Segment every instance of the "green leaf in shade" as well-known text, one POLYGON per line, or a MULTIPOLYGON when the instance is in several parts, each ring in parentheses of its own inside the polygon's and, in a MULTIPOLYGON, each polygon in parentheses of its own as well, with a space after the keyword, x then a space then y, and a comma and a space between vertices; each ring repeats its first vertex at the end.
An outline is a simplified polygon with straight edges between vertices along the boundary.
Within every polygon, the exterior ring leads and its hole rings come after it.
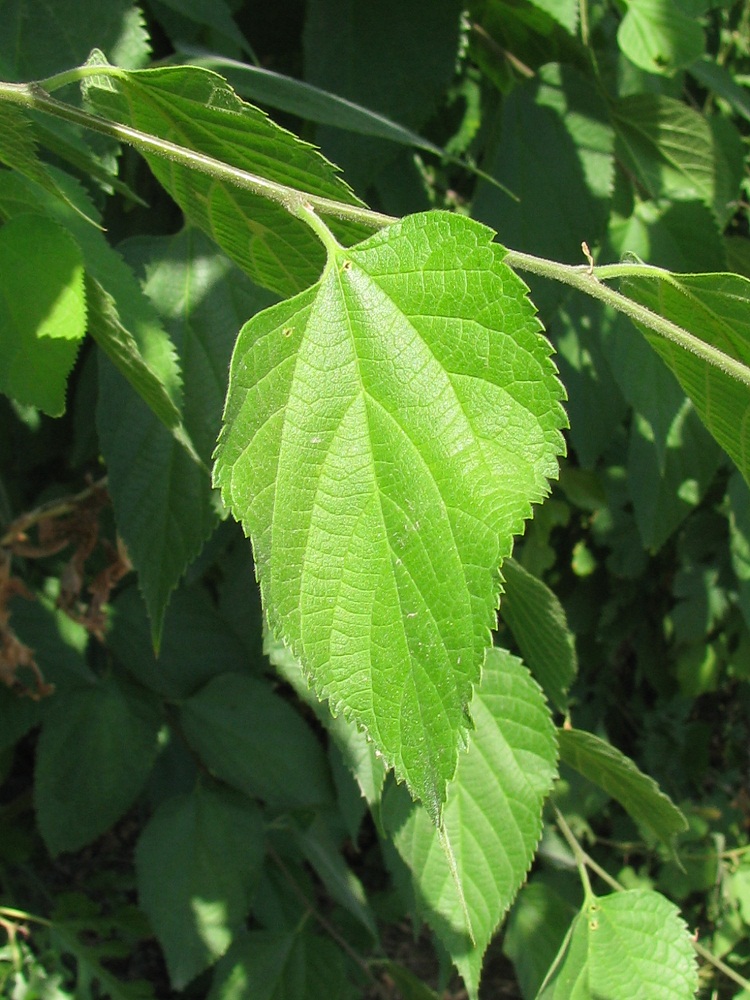
POLYGON ((162 803, 143 830, 136 849, 136 869, 140 905, 147 915, 163 949, 172 985, 179 990, 226 952, 250 909, 251 894, 264 859, 264 832, 262 816, 257 806, 230 789, 199 784, 191 793, 171 797, 162 803))
POLYGON ((647 364, 643 367, 644 383, 648 383, 653 391, 649 413, 635 412, 631 421, 628 454, 628 487, 639 532, 645 548, 652 552, 657 552, 702 500, 721 462, 721 452, 701 421, 695 409, 666 369, 654 370, 647 364), (648 417, 656 411, 661 419, 655 424, 648 417), (655 377, 648 379, 646 373, 652 373, 655 377))
POLYGON ((713 136, 707 118, 682 102, 666 96, 650 93, 641 93, 622 98, 613 105, 612 118, 617 136, 617 152, 622 161, 652 198, 696 199, 713 208, 716 194, 716 168, 713 136))
POLYGON ((523 283, 502 263, 503 249, 490 243, 492 231, 464 217, 437 212, 411 216, 351 250, 335 249, 318 286, 257 316, 240 333, 233 357, 224 425, 217 450, 214 477, 226 504, 251 535, 264 603, 272 632, 292 649, 335 714, 342 713, 367 729, 376 747, 437 821, 447 781, 453 776, 473 683, 477 680, 495 616, 499 584, 497 569, 535 503, 544 498, 562 448, 562 392, 523 283))
POLYGON ((40 9, 37 0, 14 0, 3 5, 3 29, 0 33, 0 78, 14 81, 40 79, 83 63, 96 45, 103 50, 113 63, 133 68, 148 60, 150 48, 139 7, 128 0, 107 0, 106 4, 95 0, 56 0, 40 9))
MULTIPOLYGON (((607 220, 614 173, 614 135, 606 104, 591 87, 589 81, 572 68, 551 64, 541 69, 538 78, 515 88, 504 102, 500 126, 495 136, 487 172, 520 198, 515 203, 484 181, 478 185, 473 211, 476 217, 498 229, 504 244, 549 258, 579 264, 583 238, 593 246, 601 239, 607 220), (549 170, 549 149, 555 149, 555 170, 549 170)), ((542 297, 534 287, 534 301, 544 314, 547 297, 560 296, 560 288, 545 286, 542 297)))
POLYGON ((153 307, 142 291, 133 273, 108 243, 99 229, 87 223, 83 217, 98 222, 99 217, 95 207, 80 185, 62 171, 50 170, 68 205, 51 196, 49 192, 17 174, 0 171, 0 216, 11 219, 30 212, 41 214, 68 230, 80 248, 86 271, 86 293, 90 298, 87 321, 90 332, 121 369, 134 387, 170 427, 175 427, 182 401, 180 372, 173 345, 163 329, 153 307))
POLYGON ((543 694, 521 662, 503 649, 488 649, 482 680, 470 707, 475 724, 467 753, 460 756, 454 780, 449 785, 442 821, 454 853, 456 867, 473 925, 467 928, 464 910, 438 834, 426 810, 406 799, 394 785, 386 795, 383 808, 384 822, 401 856, 412 871, 415 892, 428 922, 447 949, 465 982, 470 998, 477 998, 483 957, 490 940, 528 872, 541 834, 541 809, 556 774, 556 740, 543 694))
POLYGON ((503 952, 513 962, 514 968, 523 997, 529 1000, 536 997, 539 989, 561 948, 571 922, 577 910, 544 881, 537 879, 529 882, 521 889, 508 918, 503 937, 503 952))
POLYGON ((158 703, 130 685, 118 683, 111 676, 92 685, 55 696, 46 713, 37 749, 34 794, 39 829, 50 852, 75 851, 87 844, 117 821, 131 805, 147 778, 157 753, 157 738, 162 720, 158 703))
POLYGON ((181 416, 178 408, 170 396, 159 374, 151 368, 143 357, 133 336, 123 324, 119 316, 115 299, 105 291, 95 279, 89 277, 86 282, 87 300, 89 311, 89 330, 98 344, 110 360, 136 391, 156 417, 171 431, 181 427, 181 416))
POLYGON ((208 1000, 293 1000, 320 1000, 325 997, 346 1000, 354 1000, 349 988, 342 954, 332 940, 313 933, 305 919, 293 930, 254 930, 239 936, 227 954, 217 965, 208 1000))
POLYGON ((368 901, 363 885, 342 856, 341 847, 332 836, 328 822, 320 814, 303 830, 295 830, 294 835, 303 855, 316 873, 327 890, 332 900, 342 907, 366 929, 375 941, 379 937, 373 913, 368 901))
POLYGON ((730 70, 718 63, 714 57, 706 55, 688 67, 689 73, 693 76, 704 86, 718 96, 727 101, 735 112, 750 122, 750 95, 747 90, 735 81, 735 77, 730 70))
MULTIPOLYGON (((144 289, 180 356, 184 388, 184 402, 178 426, 168 430, 158 418, 166 416, 164 393, 149 372, 163 372, 163 366, 144 368, 139 350, 133 355, 126 334, 117 323, 107 342, 117 350, 124 344, 127 367, 117 366, 129 379, 130 385, 107 363, 100 364, 100 403, 96 419, 107 464, 119 528, 139 573, 139 579, 157 640, 170 594, 219 521, 218 507, 206 466, 218 434, 230 355, 236 332, 244 320, 269 300, 268 294, 256 288, 197 230, 187 229, 173 237, 144 240, 123 248, 129 260, 146 274, 144 289), (185 434, 189 435, 190 450, 185 449, 185 434)), ((97 339, 101 344, 106 334, 100 330, 97 339)))
MULTIPOLYGON (((360 204, 333 166, 312 147, 273 123, 263 112, 241 101, 221 76, 197 67, 169 67, 103 77, 107 87, 97 86, 98 76, 88 80, 87 94, 96 111, 108 117, 219 160, 234 167, 305 192, 352 204, 360 204)), ((318 278, 326 257, 318 240, 305 224, 276 203, 182 165, 156 156, 145 156, 157 178, 181 207, 187 219, 208 233, 254 281, 284 296, 302 290, 318 278)), ((332 222, 332 228, 347 243, 363 237, 368 229, 349 223, 332 222)))
POLYGON ((214 678, 197 693, 183 703, 180 710, 182 728, 190 744, 210 771, 237 789, 281 808, 300 808, 330 803, 333 799, 333 791, 325 755, 313 732, 294 709, 271 690, 269 683, 238 674, 227 674, 214 678), (303 770, 299 765, 300 760, 306 762, 303 770))
POLYGON ((730 480, 728 494, 730 505, 729 519, 730 535, 730 549, 733 569, 737 579, 739 604, 747 626, 750 629, 750 495, 747 484, 736 472, 730 480))
POLYGON ((608 743, 591 733, 573 729, 561 729, 557 731, 561 760, 616 799, 636 822, 646 826, 671 848, 675 835, 687 829, 687 822, 683 814, 659 788, 656 782, 638 769, 634 762, 608 743))
MULTIPOLYGON (((382 0, 377 4, 362 3, 357 0, 311 0, 307 5, 303 40, 305 79, 311 84, 381 113, 411 129, 420 129, 429 121, 453 79, 459 46, 462 5, 456 0, 445 0, 437 5, 431 0, 412 0, 407 4, 394 0, 382 0)), ((323 127, 315 135, 327 155, 343 168, 357 190, 367 190, 398 150, 396 146, 374 139, 354 138, 341 130, 323 127)))
POLYGON ((750 291, 750 280, 739 275, 725 274, 678 275, 663 271, 660 277, 629 279, 624 289, 629 296, 682 328, 719 352, 715 364, 696 356, 690 349, 643 330, 650 343, 676 376, 711 434, 737 465, 746 480, 750 482, 750 291))
POLYGON ((253 51, 232 17, 232 7, 223 0, 175 0, 160 0, 164 5, 198 25, 208 27, 232 42, 253 59, 253 51))
POLYGON ((79 246, 62 227, 40 215, 29 214, 15 218, 0 228, 0 391, 23 404, 35 406, 51 416, 59 416, 64 412, 67 380, 86 329, 86 309, 83 262, 79 246))
POLYGON ((379 753, 365 732, 347 720, 343 715, 333 716, 325 700, 319 700, 309 686, 300 662, 283 643, 266 634, 264 645, 264 651, 282 678, 293 687, 298 696, 316 715, 332 736, 332 751, 339 754, 339 759, 352 775, 376 822, 379 823, 379 808, 381 796, 387 775, 387 769, 379 753))
POLYGON ((501 603, 501 617, 509 627, 527 665, 552 702, 563 712, 567 706, 567 691, 577 671, 577 662, 574 637, 568 627, 564 610, 555 595, 541 580, 530 573, 515 559, 510 558, 503 563, 504 593, 501 603))
POLYGON ((680 8, 679 0, 626 0, 627 12, 618 29, 617 40, 621 51, 637 66, 649 73, 673 74, 676 70, 686 67, 699 57, 704 51, 705 41, 701 24, 693 17, 687 16, 680 8))
POLYGON ((579 5, 578 0, 531 0, 532 5, 548 14, 571 34, 575 33, 578 22, 579 12, 579 5))
POLYGON ((660 894, 649 890, 631 890, 589 900, 574 920, 569 935, 536 1000, 591 1000, 601 998, 608 1000, 692 1000, 698 987, 697 967, 690 934, 676 907, 660 894))
POLYGON ((136 587, 130 586, 119 592, 113 604, 112 622, 107 638, 109 647, 140 684, 168 699, 178 700, 191 696, 213 677, 222 672, 248 672, 251 668, 245 648, 220 615, 205 589, 201 586, 181 587, 175 592, 166 613, 158 658, 154 652, 150 625, 145 605, 136 587))

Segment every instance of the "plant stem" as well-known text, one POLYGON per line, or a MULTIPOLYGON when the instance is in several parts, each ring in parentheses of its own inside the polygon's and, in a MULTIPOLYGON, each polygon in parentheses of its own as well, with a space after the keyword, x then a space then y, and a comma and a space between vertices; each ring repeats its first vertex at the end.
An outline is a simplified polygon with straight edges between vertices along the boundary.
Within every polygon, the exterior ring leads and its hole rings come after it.
POLYGON ((585 265, 569 265, 547 260, 509 249, 504 260, 510 267, 530 272, 571 286, 603 302, 683 349, 688 351, 750 388, 750 373, 743 364, 674 323, 629 298, 625 295, 601 283, 600 278, 632 276, 665 277, 670 273, 641 264, 627 264, 609 265, 602 268, 585 265))
POLYGON ((593 899, 595 894, 593 892, 587 870, 587 857, 580 844, 570 829, 562 814, 556 806, 553 806, 557 824, 560 830, 573 853, 584 890, 584 894, 587 902, 593 899))
MULTIPOLYGON (((306 203, 312 206, 318 213, 360 223, 373 228, 381 228, 396 221, 393 217, 374 212, 362 206, 348 204, 295 189, 248 172, 207 155, 131 127, 117 123, 74 107, 51 97, 41 85, 36 83, 18 84, 2 82, 0 86, 0 99, 33 110, 42 111, 132 146, 142 153, 160 156, 241 188, 279 204, 293 215, 298 215, 299 207, 306 203)), ((71 72, 51 79, 58 84, 61 77, 66 84, 75 79, 71 72)), ((104 75, 99 67, 98 75, 104 75)), ((85 75, 97 75, 88 71, 85 75)))
MULTIPOLYGON (((268 199, 280 205, 291 214, 312 224, 304 215, 311 209, 316 213, 356 222, 377 230, 399 220, 393 217, 372 211, 363 206, 348 204, 301 191, 256 175, 194 150, 65 104, 50 96, 40 83, 0 83, 0 99, 31 109, 45 112, 131 145, 143 153, 167 158, 268 199)), ((644 306, 602 283, 603 279, 629 276, 668 277, 670 272, 638 263, 599 266, 568 265, 508 249, 503 261, 513 268, 534 273, 571 286, 605 303, 661 336, 750 387, 750 373, 740 362, 644 306)), ((121 74, 116 68, 88 66, 58 74, 45 82, 51 87, 63 86, 85 77, 121 74)))

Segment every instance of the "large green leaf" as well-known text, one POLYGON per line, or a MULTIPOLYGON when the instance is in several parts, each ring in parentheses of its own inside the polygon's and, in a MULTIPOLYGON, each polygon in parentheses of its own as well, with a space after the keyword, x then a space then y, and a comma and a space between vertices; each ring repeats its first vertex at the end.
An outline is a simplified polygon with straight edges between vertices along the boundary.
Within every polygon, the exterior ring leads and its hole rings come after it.
POLYGON ((658 1000, 692 1000, 698 987, 697 969, 690 935, 676 907, 660 894, 647 890, 631 890, 589 900, 575 919, 555 966, 539 993, 537 1000, 658 1000))
POLYGON ((86 313, 83 261, 79 246, 61 226, 39 214, 16 217, 0 228, 0 391, 22 403, 35 406, 52 416, 59 416, 64 412, 67 380, 86 329, 86 313))
POLYGON ((737 465, 746 480, 750 482, 750 341, 750 279, 730 274, 677 275, 663 271, 659 277, 629 279, 625 289, 630 297, 675 323, 718 351, 715 364, 695 355, 690 348, 643 330, 649 341, 674 373, 712 435, 737 465))
POLYGON ((619 46, 626 56, 636 65, 650 73, 661 73, 672 74, 678 69, 689 65, 703 53, 705 43, 702 28, 695 18, 685 15, 678 0, 626 0, 627 12, 619 27, 617 38, 619 46))
POLYGON ((556 744, 554 731, 543 695, 521 662, 505 650, 489 649, 481 683, 470 706, 475 723, 468 752, 460 757, 454 780, 450 783, 443 817, 444 827, 454 853, 458 880, 461 884, 472 926, 468 926, 456 883, 438 833, 427 812, 392 787, 384 802, 384 822, 414 877, 414 889, 427 920, 439 936, 464 979, 470 997, 477 997, 484 953, 495 930, 527 874, 541 833, 543 801, 549 792, 556 772, 556 744))
POLYGON ((52 853, 77 850, 108 829, 130 806, 146 780, 157 753, 157 738, 162 719, 158 704, 130 685, 118 683, 111 677, 57 696, 46 713, 37 750, 34 793, 38 824, 46 845, 52 853))
POLYGON ((192 793, 170 797, 159 808, 143 830, 136 851, 137 878, 140 904, 148 916, 163 949, 172 985, 182 990, 187 983, 226 952, 249 909, 252 888, 258 876, 264 853, 264 834, 262 817, 257 807, 243 796, 229 789, 198 784, 192 793))
POLYGON ((494 621, 499 587, 497 569, 536 501, 542 500, 562 449, 561 389, 523 283, 502 263, 503 249, 490 243, 492 231, 464 217, 432 212, 408 218, 353 249, 332 251, 324 276, 314 288, 259 315, 242 330, 233 357, 224 426, 217 451, 215 478, 226 504, 250 533, 270 627, 298 656, 322 698, 367 729, 386 760, 437 819, 466 723, 466 710, 494 621))
POLYGON ((640 771, 634 763, 617 749, 591 733, 572 729, 559 729, 558 736, 561 759, 620 802, 635 821, 648 827, 671 848, 675 835, 687 829, 687 822, 683 814, 659 788, 654 780, 640 771))
MULTIPOLYGON (((87 89, 88 98, 97 111, 113 119, 224 162, 239 169, 311 194, 353 204, 358 201, 333 167, 315 149, 273 123, 263 112, 241 101, 221 76, 197 67, 171 67, 92 78, 87 89)), ((325 260, 321 245, 305 224, 272 201, 169 160, 151 155, 146 157, 156 177, 172 195, 188 218, 215 239, 226 253, 258 283, 284 296, 301 290, 318 278, 325 260)), ((368 230, 350 223, 336 223, 332 226, 346 243, 363 237, 368 230)))

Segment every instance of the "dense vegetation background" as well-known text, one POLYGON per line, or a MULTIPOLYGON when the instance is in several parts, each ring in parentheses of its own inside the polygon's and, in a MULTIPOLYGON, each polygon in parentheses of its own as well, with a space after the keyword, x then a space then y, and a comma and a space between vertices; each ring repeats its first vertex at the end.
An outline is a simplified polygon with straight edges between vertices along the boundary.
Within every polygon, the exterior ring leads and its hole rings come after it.
MULTIPOLYGON (((490 816, 490 772, 459 850, 475 946, 444 914, 456 910, 431 825, 422 826, 372 748, 340 718, 334 721, 303 680, 298 661, 264 628, 250 544, 221 506, 204 469, 212 461, 237 331, 256 313, 316 281, 325 261, 318 241, 255 212, 232 190, 35 107, 21 114, 0 93, 0 993, 15 998, 600 997, 597 975, 610 976, 607 999, 692 996, 695 984, 689 933, 703 957, 698 972, 700 997, 750 999, 750 503, 747 482, 747 397, 719 429, 626 316, 558 281, 525 273, 567 395, 567 456, 503 569, 506 593, 485 684, 516 677, 521 688, 486 688, 471 713, 504 699, 501 720, 511 719, 524 684, 521 657, 541 684, 554 712, 562 760, 542 749, 530 769, 540 798, 527 829, 510 807, 508 828, 522 833, 506 882, 478 878, 509 846, 490 816), (591 880, 626 948, 567 935, 591 880), (19 350, 15 330, 33 325, 39 333, 19 350), (664 930, 664 949, 640 959, 664 930), (241 238, 230 219, 252 219, 241 238)), ((296 142, 247 127, 254 167, 245 167, 291 184, 277 160, 299 169, 300 188, 392 216, 446 208, 492 227, 504 247, 575 266, 642 261, 674 272, 735 272, 738 284, 692 286, 689 308, 633 282, 632 297, 690 327, 691 315, 732 328, 747 370, 750 342, 750 5, 741 0, 0 1, 0 80, 41 81, 69 104, 232 162, 232 141, 179 101, 236 107, 218 83, 56 75, 83 65, 93 50, 128 70, 188 63, 221 73, 243 99, 322 151, 343 177, 296 142)), ((363 220, 331 223, 346 246, 373 229, 363 220)))

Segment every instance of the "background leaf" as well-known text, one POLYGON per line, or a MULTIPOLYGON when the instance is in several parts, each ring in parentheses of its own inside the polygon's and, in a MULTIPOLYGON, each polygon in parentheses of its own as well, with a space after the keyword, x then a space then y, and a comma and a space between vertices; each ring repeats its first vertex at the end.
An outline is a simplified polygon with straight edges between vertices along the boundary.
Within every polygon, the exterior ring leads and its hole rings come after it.
POLYGON ((678 0, 626 0, 627 12, 618 29, 617 38, 621 50, 633 63, 650 73, 661 73, 672 74, 678 69, 688 66, 703 53, 705 41, 701 26, 694 17, 685 15, 678 0))
POLYGON ((172 237, 154 238, 123 247, 129 262, 144 275, 144 291, 168 332, 179 356, 184 388, 181 417, 203 465, 188 453, 178 436, 170 432, 116 369, 103 357, 100 364, 100 403, 97 414, 97 424, 108 467, 119 527, 135 565, 140 569, 139 582, 151 618, 154 638, 158 639, 162 618, 172 590, 221 519, 216 497, 213 493, 207 468, 219 428, 229 360, 236 331, 244 320, 269 300, 269 296, 251 284, 199 231, 189 228, 172 237))
POLYGON ((53 417, 64 413, 67 380, 86 329, 86 308, 83 277, 83 260, 78 246, 63 228, 42 216, 28 215, 6 222, 0 232, 0 390, 20 402, 37 407, 53 417))
POLYGON ((410 217, 354 249, 334 255, 319 286, 260 315, 242 330, 233 358, 224 428, 217 451, 215 478, 225 501, 252 536, 265 605, 273 632, 294 650, 313 679, 318 694, 366 728, 387 761, 437 818, 447 780, 452 776, 472 683, 477 679, 497 604, 497 567, 556 470, 556 456, 562 448, 560 390, 523 284, 502 263, 502 248, 489 246, 490 230, 462 217, 438 213, 410 217))
POLYGON ((50 852, 74 851, 87 844, 117 821, 130 806, 146 780, 156 756, 161 717, 158 705, 133 686, 107 678, 89 686, 56 696, 46 713, 37 751, 34 794, 39 828, 50 852))
POLYGON ((105 4, 92 0, 57 0, 40 8, 36 0, 12 0, 3 4, 3 31, 0 35, 0 79, 17 81, 40 79, 83 63, 94 47, 104 50, 112 63, 132 68, 143 64, 151 52, 140 9, 129 0, 111 0, 105 4))
POLYGON ((190 744, 206 766, 216 775, 237 789, 281 808, 303 808, 331 802, 334 796, 325 756, 311 729, 287 703, 259 680, 237 674, 225 673, 211 680, 198 692, 182 704, 180 714, 183 730, 190 744), (305 770, 299 768, 299 760, 305 760, 305 770))
POLYGON ((171 981, 175 989, 181 989, 227 950, 249 909, 251 893, 263 860, 264 836, 261 814, 253 803, 229 789, 198 784, 192 793, 169 798, 162 804, 145 827, 137 845, 136 858, 139 898, 163 947, 171 981))
POLYGON ((505 583, 501 606, 501 617, 509 627, 527 665, 550 699, 558 709, 565 711, 567 707, 567 691, 576 674, 577 666, 574 637, 568 627, 564 611, 557 598, 541 580, 531 574, 516 559, 510 558, 502 564, 505 583))

